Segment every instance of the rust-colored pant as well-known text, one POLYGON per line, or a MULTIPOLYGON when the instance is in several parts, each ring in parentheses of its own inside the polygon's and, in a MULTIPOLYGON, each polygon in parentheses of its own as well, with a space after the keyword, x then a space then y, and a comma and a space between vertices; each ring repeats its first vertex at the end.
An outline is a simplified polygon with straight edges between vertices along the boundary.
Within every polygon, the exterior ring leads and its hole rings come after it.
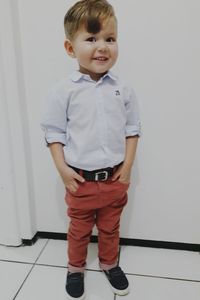
POLYGON ((93 228, 95 224, 98 230, 98 254, 100 266, 103 269, 109 269, 117 265, 119 245, 119 234, 120 218, 123 208, 127 202, 127 192, 129 185, 116 181, 106 180, 108 181, 100 181, 96 182, 88 181, 79 184, 78 190, 74 193, 67 191, 65 199, 68 206, 68 216, 71 218, 68 231, 68 255, 69 259, 68 266, 70 272, 83 272, 86 265, 87 248, 93 228))

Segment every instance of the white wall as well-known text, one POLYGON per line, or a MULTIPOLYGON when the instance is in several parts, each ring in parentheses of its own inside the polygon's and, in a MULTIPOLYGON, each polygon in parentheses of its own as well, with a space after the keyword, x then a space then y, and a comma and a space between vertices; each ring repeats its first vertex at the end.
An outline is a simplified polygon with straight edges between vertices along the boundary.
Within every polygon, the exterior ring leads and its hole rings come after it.
MULTIPOLYGON (((121 237, 193 243, 200 243, 199 229, 200 225, 199 211, 200 161, 199 155, 200 151, 199 131, 200 125, 199 113, 200 109, 199 96, 200 61, 199 57, 200 49, 199 33, 200 23, 198 12, 200 8, 200 2, 196 0, 170 0, 166 1, 154 0, 150 1, 144 0, 124 1, 112 0, 119 20, 119 35, 120 57, 114 70, 133 85, 139 100, 143 129, 143 134, 140 140, 132 178, 132 184, 129 191, 129 203, 124 211, 121 230, 121 237)), ((65 232, 68 221, 66 217, 66 209, 64 201, 64 188, 54 166, 44 142, 42 133, 39 126, 43 104, 49 87, 56 81, 71 72, 76 67, 76 63, 65 55, 63 46, 64 34, 62 26, 64 13, 75 1, 68 1, 38 0, 32 1, 18 0, 20 36, 21 40, 21 54, 23 70, 24 96, 27 110, 31 165, 27 166, 32 177, 32 183, 36 213, 37 230, 44 231, 65 232)))

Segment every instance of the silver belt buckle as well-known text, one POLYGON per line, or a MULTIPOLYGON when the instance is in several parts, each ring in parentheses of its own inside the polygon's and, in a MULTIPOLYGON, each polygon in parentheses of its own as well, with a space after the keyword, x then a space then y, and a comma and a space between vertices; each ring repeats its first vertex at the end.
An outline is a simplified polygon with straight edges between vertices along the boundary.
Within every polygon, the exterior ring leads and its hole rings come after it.
POLYGON ((103 171, 95 173, 95 181, 104 181, 108 179, 108 171, 103 171), (103 179, 99 179, 99 175, 101 174, 104 174, 105 177, 103 179))

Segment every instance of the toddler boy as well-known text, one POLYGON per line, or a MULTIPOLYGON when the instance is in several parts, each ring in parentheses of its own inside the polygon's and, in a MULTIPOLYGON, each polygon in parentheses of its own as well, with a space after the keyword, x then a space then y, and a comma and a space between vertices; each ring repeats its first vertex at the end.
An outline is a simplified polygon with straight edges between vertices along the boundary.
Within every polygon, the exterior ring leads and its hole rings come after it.
POLYGON ((119 231, 121 213, 127 202, 127 192, 130 182, 131 170, 135 156, 138 138, 140 134, 140 124, 136 99, 133 91, 119 80, 110 70, 118 58, 117 33, 117 20, 112 6, 105 0, 83 0, 78 2, 69 9, 64 18, 64 24, 66 36, 65 48, 69 56, 77 60, 80 69, 54 86, 49 94, 45 117, 42 123, 42 127, 45 131, 45 137, 58 171, 66 188, 66 202, 68 206, 68 214, 70 221, 68 232, 68 258, 69 256, 66 290, 69 299, 84 299, 84 271, 86 266, 87 248, 95 224, 98 230, 98 254, 100 268, 107 279, 114 293, 121 295, 127 294, 129 289, 129 283, 123 271, 118 265, 119 231))

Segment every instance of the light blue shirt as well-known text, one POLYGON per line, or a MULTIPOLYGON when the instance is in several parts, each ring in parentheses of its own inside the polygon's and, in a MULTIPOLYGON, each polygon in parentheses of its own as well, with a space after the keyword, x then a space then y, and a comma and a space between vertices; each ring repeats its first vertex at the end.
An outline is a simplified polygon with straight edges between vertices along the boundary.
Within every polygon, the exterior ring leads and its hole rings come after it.
POLYGON ((42 129, 45 131, 45 137, 47 144, 58 142, 64 145, 64 152, 66 163, 75 167, 86 170, 93 170, 115 166, 124 160, 126 148, 126 137, 138 135, 139 137, 141 131, 137 100, 134 91, 130 88, 126 86, 114 75, 110 71, 106 74, 97 82, 92 80, 90 76, 76 71, 70 77, 66 78, 55 85, 51 90, 48 96, 45 114, 41 124, 42 129))

